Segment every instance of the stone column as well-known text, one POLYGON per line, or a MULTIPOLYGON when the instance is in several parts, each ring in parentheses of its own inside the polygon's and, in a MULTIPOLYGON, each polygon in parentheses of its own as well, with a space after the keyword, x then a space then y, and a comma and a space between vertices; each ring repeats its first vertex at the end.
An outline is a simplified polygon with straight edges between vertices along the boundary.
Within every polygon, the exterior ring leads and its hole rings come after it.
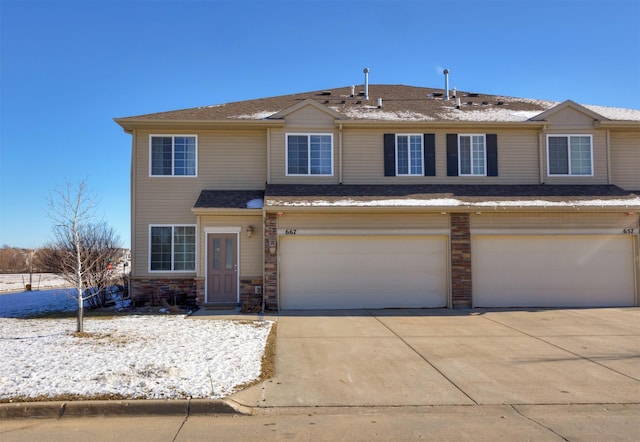
POLYGON ((452 304, 453 308, 471 308, 472 304, 471 256, 470 217, 469 213, 452 213, 450 218, 451 228, 451 272, 452 304))
POLYGON ((278 281, 278 268, 277 215, 274 213, 267 213, 265 217, 264 236, 264 270, 263 293, 265 301, 265 307, 267 310, 278 311, 277 299, 278 281), (272 254, 270 248, 275 244, 276 248, 275 253, 272 254))

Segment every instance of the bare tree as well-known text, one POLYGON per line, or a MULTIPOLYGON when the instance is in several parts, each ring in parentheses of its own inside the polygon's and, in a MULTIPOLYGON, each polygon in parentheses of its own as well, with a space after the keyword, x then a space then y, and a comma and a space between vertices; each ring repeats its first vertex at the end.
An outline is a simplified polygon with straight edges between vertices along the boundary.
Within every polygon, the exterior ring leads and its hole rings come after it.
POLYGON ((113 230, 103 221, 95 221, 95 202, 88 192, 86 179, 75 186, 67 182, 65 186, 56 188, 55 195, 49 197, 49 215, 55 224, 53 230, 54 241, 42 250, 42 258, 46 265, 60 273, 69 283, 73 284, 78 305, 77 324, 77 332, 83 332, 84 306, 85 301, 94 306, 100 306, 104 303, 105 291, 111 280, 110 262, 120 248, 119 239, 113 230))

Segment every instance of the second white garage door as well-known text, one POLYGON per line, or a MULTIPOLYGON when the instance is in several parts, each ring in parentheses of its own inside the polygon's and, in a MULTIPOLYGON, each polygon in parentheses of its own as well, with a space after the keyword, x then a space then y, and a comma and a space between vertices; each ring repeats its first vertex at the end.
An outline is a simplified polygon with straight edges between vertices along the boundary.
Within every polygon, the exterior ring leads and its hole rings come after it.
POLYGON ((474 306, 479 307, 585 307, 608 306, 635 306, 633 241, 631 236, 617 235, 534 235, 530 236, 500 235, 476 235, 472 243, 472 273, 474 306))
POLYGON ((325 309, 445 307, 447 303, 447 236, 284 236, 280 242, 280 304, 283 309, 325 309))

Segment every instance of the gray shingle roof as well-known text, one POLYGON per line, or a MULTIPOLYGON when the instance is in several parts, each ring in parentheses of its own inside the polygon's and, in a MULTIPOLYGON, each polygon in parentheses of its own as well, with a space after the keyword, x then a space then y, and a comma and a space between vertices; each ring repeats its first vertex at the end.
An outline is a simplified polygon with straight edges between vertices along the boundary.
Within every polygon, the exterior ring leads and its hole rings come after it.
POLYGON ((555 106, 556 102, 517 98, 458 91, 457 96, 461 102, 460 110, 455 108, 456 99, 444 100, 444 89, 438 89, 399 85, 369 85, 369 100, 361 94, 363 86, 355 87, 356 94, 351 96, 351 86, 319 91, 315 91, 209 106, 129 117, 120 119, 124 121, 164 120, 173 121, 181 121, 261 120, 289 108, 307 99, 311 99, 340 113, 345 120, 356 119, 383 120, 414 120, 418 121, 441 120, 458 120, 466 114, 468 119, 476 119, 474 112, 486 113, 491 110, 496 114, 489 120, 521 121, 555 106), (378 108, 378 98, 382 98, 382 107, 378 108))
POLYGON ((239 209, 246 209, 248 202, 258 199, 262 200, 264 196, 264 190, 202 190, 194 206, 196 208, 216 208, 239 209))

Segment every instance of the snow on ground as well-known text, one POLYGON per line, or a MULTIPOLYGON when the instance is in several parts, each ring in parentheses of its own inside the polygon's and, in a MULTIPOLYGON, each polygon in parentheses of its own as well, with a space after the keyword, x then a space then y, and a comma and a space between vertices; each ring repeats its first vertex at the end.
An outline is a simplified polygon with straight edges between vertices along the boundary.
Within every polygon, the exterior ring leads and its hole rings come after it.
POLYGON ((77 298, 73 298, 75 293, 73 289, 54 289, 50 290, 28 291, 6 294, 0 293, 0 318, 12 317, 15 318, 29 316, 34 316, 44 312, 73 311, 77 308, 77 298))
POLYGON ((57 274, 45 273, 35 273, 30 276, 27 272, 26 274, 0 274, 0 292, 25 290, 27 284, 31 284, 34 290, 58 287, 69 287, 69 283, 63 278, 57 274))
POLYGON ((76 307, 67 303, 70 299, 58 290, 47 291, 0 294, 0 400, 51 397, 63 395, 76 395, 87 398, 109 395, 130 398, 146 399, 221 398, 234 392, 237 387, 259 378, 261 371, 261 360, 272 323, 268 321, 197 320, 181 316, 124 316, 109 318, 84 318, 84 336, 75 335, 76 319, 22 319, 18 317, 49 309, 72 310, 76 307))

